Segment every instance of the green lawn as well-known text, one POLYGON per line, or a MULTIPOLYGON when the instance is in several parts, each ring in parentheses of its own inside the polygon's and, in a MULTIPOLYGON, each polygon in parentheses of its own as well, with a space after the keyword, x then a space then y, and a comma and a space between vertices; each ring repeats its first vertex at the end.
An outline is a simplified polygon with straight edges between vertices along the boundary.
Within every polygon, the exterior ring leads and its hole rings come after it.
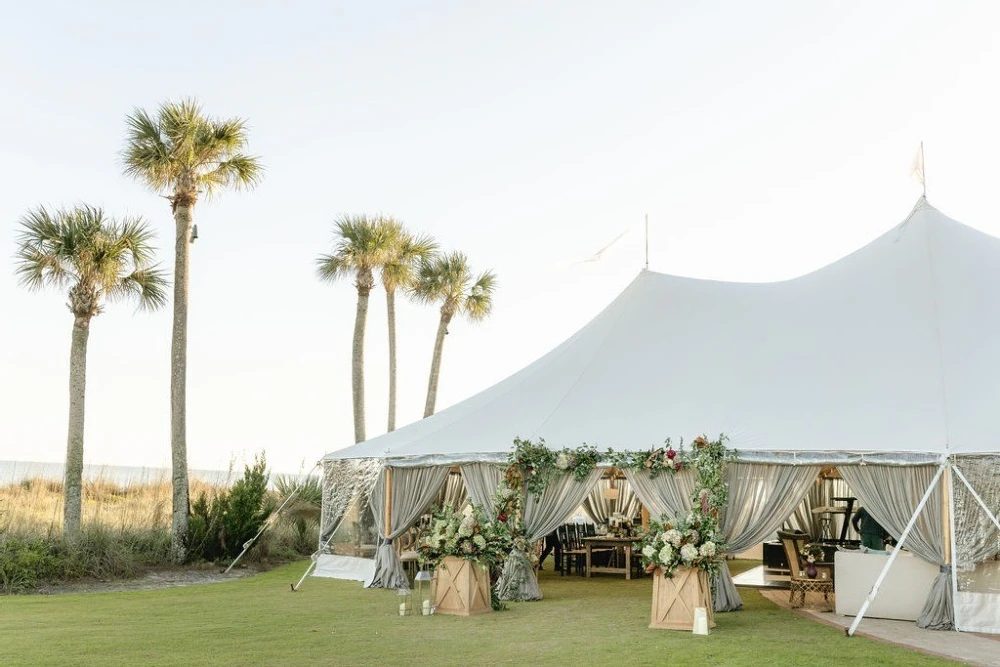
POLYGON ((917 665, 948 664, 941 660, 860 637, 846 638, 840 630, 821 625, 777 607, 752 590, 742 589, 745 611, 716 615, 717 626, 707 638, 684 632, 648 629, 651 591, 650 579, 560 577, 549 569, 540 573, 544 601, 514 604, 509 611, 468 618, 444 616, 398 617, 394 591, 363 590, 358 583, 308 578, 299 592, 291 593, 288 585, 298 580, 306 564, 285 566, 251 578, 216 584, 143 592, 8 597, 0 599, 0 664, 143 665, 247 664, 260 665, 409 665, 555 664, 788 665, 862 664, 867 665, 917 665))

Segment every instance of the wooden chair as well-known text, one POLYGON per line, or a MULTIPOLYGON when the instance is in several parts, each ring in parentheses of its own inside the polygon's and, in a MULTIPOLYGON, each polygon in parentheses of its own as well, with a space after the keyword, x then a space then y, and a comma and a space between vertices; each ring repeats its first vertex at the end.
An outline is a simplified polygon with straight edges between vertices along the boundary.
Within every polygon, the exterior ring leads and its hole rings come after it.
POLYGON ((579 574, 583 573, 586 561, 586 550, 577 533, 576 527, 571 524, 564 524, 556 529, 557 538, 562 546, 562 562, 558 564, 560 575, 565 575, 574 570, 579 574))
POLYGON ((817 566, 818 570, 826 570, 826 578, 821 578, 823 573, 819 573, 815 579, 807 577, 801 566, 801 549, 812 540, 807 533, 778 531, 778 536, 782 543, 790 571, 790 591, 789 602, 793 608, 804 606, 806 592, 822 592, 825 600, 829 605, 829 594, 835 590, 832 577, 827 566, 817 566), (795 604, 795 593, 799 593, 799 604, 795 604))

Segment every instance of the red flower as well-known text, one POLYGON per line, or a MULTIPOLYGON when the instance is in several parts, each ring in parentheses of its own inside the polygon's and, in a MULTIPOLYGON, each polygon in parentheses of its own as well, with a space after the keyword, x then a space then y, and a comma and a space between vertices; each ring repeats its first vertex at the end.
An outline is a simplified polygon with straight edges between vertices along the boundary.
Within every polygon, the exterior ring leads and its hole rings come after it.
POLYGON ((676 452, 671 448, 667 450, 666 455, 668 459, 672 460, 676 457, 676 452))
POLYGON ((680 461, 676 461, 674 465, 674 469, 679 471, 682 467, 682 465, 680 461))
POLYGON ((507 518, 507 515, 503 513, 502 513, 498 516, 498 520, 501 522, 506 522, 507 518))

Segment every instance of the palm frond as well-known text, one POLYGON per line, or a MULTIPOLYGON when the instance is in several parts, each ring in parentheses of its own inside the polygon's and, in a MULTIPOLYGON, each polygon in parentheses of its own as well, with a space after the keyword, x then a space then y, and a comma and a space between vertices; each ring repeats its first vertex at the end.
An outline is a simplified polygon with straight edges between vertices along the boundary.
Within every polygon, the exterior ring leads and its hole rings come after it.
POLYGON ((234 155, 220 162, 210 171, 205 172, 201 177, 200 182, 205 188, 207 193, 214 194, 220 187, 231 187, 235 189, 252 188, 262 180, 264 168, 258 157, 242 155, 234 155))
POLYGON ((145 110, 135 109, 133 113, 126 117, 127 132, 126 145, 122 153, 125 175, 144 181, 152 190, 159 192, 169 189, 176 178, 176 164, 170 153, 170 147, 166 144, 159 124, 145 110))
POLYGON ((155 310, 167 304, 169 283, 166 272, 161 269, 158 264, 150 267, 136 270, 121 279, 106 293, 110 301, 120 301, 134 299, 138 310, 145 311, 155 310))
POLYGON ((463 314, 472 322, 479 322, 488 317, 492 310, 492 297, 496 284, 495 275, 491 272, 483 272, 473 284, 466 297, 462 307, 463 314))
POLYGON ((66 250, 66 231, 61 222, 66 215, 64 211, 49 212, 45 207, 41 206, 36 209, 28 211, 22 218, 20 222, 21 229, 17 236, 18 249, 15 255, 15 272, 21 284, 31 290, 37 290, 48 286, 63 287, 73 279, 71 253, 66 250))
POLYGON ((322 254, 317 259, 317 274, 322 281, 329 282, 334 282, 354 273, 351 266, 342 260, 339 256, 331 254, 322 254))

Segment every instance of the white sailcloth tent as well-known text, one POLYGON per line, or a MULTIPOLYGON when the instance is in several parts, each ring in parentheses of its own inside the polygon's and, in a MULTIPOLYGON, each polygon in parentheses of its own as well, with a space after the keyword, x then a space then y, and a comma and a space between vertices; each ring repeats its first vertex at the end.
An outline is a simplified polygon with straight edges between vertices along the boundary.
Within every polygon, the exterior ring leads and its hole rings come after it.
MULTIPOLYGON (((945 478, 951 491, 963 482, 951 479, 950 466, 963 457, 996 457, 1000 446, 1000 240, 949 219, 921 198, 908 218, 852 255, 807 275, 777 283, 737 283, 694 279, 644 271, 606 308, 562 345, 498 384, 427 419, 325 456, 327 462, 377 458, 394 470, 504 461, 515 437, 542 439, 555 448, 590 443, 602 448, 646 450, 669 436, 725 433, 743 465, 801 467, 829 464, 855 468, 904 467, 929 471, 928 479, 945 478), (932 475, 943 464, 948 475, 932 475)), ((997 542, 1000 527, 970 506, 979 542, 997 542)), ((927 500, 925 513, 948 525, 949 501, 939 488, 927 500)), ((936 560, 951 564, 950 541, 939 535, 936 560)), ((970 627, 1000 631, 999 611, 989 619, 978 618, 970 627)), ((941 579, 958 594, 954 570, 944 570, 941 579)), ((798 493, 799 484, 787 481, 787 494, 798 493)), ((915 509, 925 489, 919 488, 911 505, 915 509)), ((893 532, 889 517, 876 517, 893 532)), ((983 495, 984 504, 1000 503, 983 495)))

